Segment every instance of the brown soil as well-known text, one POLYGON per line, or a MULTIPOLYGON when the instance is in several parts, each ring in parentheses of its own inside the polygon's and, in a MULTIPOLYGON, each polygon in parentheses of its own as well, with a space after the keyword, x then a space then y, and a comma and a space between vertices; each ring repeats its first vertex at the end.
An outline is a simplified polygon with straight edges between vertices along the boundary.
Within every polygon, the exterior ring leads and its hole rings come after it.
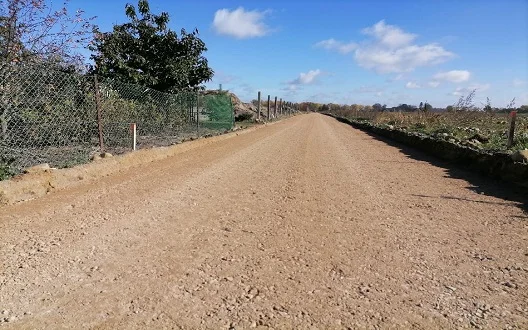
POLYGON ((0 328, 86 328, 99 329, 208 328, 340 329, 353 328, 528 328, 528 221, 521 204, 498 197, 501 190, 464 171, 468 179, 454 178, 453 171, 427 161, 409 157, 406 153, 326 116, 312 114, 295 117, 242 135, 203 144, 161 160, 107 176, 30 201, 0 208, 0 315, 0 328), (477 193, 475 182, 487 188, 488 195, 477 193))

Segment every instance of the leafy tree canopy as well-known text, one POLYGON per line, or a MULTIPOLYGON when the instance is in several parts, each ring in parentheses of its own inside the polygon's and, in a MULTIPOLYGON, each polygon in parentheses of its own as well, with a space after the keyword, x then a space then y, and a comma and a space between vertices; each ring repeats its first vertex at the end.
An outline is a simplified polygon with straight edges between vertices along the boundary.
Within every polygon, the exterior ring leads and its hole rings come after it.
POLYGON ((158 15, 151 13, 148 0, 139 0, 138 6, 139 14, 133 5, 127 4, 124 11, 131 22, 114 26, 112 32, 102 33, 96 30, 94 43, 90 50, 96 52, 91 56, 95 63, 92 71, 103 76, 115 78, 126 82, 145 85, 160 91, 169 92, 192 89, 211 79, 214 73, 208 65, 207 59, 201 54, 207 50, 204 43, 199 37, 196 29, 191 33, 181 30, 180 36, 168 28, 169 16, 165 11, 158 15))

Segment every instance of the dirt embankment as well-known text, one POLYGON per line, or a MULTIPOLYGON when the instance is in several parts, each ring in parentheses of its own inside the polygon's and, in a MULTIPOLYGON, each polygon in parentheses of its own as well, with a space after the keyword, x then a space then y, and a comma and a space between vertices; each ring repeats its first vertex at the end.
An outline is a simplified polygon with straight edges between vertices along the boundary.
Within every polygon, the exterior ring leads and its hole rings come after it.
POLYGON ((148 166, 149 163, 155 162, 168 157, 174 157, 189 150, 205 145, 223 140, 240 134, 244 134, 259 127, 255 126, 227 134, 203 138, 168 147, 160 147, 144 149, 114 157, 102 159, 99 156, 97 161, 71 168, 61 169, 47 168, 39 166, 30 169, 29 173, 24 174, 5 181, 0 181, 0 208, 5 205, 33 199, 46 195, 55 191, 73 187, 98 180, 103 177, 122 172, 138 166, 148 166))

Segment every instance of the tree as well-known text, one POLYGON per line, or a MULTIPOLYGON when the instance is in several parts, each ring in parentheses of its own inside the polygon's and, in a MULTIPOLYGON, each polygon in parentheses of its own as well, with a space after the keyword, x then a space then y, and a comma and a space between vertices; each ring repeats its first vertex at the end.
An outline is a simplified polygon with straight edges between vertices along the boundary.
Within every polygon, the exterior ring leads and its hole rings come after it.
POLYGON ((431 104, 430 106, 430 104, 426 102, 426 103, 423 104, 423 108, 422 110, 426 112, 431 111, 433 108, 431 104))
POLYGON ((61 65, 74 65, 79 66, 83 64, 83 58, 76 50, 87 46, 91 38, 91 33, 93 26, 90 22, 96 17, 85 19, 83 10, 77 10, 74 14, 70 14, 67 8, 69 0, 65 0, 63 7, 58 10, 54 11, 50 4, 44 0, 0 0, 0 55, 3 61, 10 63, 51 63, 61 65))
POLYGON ((422 101, 421 103, 420 101, 419 108, 420 111, 423 110, 424 106, 422 101))
POLYGON ((455 111, 454 106, 450 105, 446 107, 446 111, 449 112, 453 112, 455 111))
POLYGON ((490 112, 492 111, 491 102, 489 97, 486 98, 486 103, 483 109, 485 111, 490 112))
POLYGON ((376 104, 372 105, 373 110, 376 111, 381 111, 383 110, 383 106, 379 103, 374 103, 376 104))
POLYGON ((158 15, 150 12, 148 0, 138 0, 139 17, 134 6, 127 3, 125 10, 130 22, 114 26, 112 32, 102 33, 97 30, 95 32, 95 42, 91 49, 96 53, 91 56, 95 63, 92 71, 103 76, 115 78, 126 82, 140 84, 165 92, 173 92, 195 88, 204 82, 211 80, 214 73, 212 69, 208 67, 207 59, 201 54, 207 50, 204 43, 198 36, 198 29, 189 34, 183 28, 179 36, 167 27, 169 20, 169 15, 165 11, 158 15))

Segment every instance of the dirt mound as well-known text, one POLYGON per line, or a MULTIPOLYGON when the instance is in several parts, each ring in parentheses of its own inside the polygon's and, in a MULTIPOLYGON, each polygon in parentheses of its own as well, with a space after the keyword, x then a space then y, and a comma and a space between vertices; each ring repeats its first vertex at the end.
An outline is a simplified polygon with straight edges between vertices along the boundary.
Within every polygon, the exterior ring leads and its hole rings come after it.
MULTIPOLYGON (((232 104, 234 109, 235 117, 244 116, 244 114, 250 114, 253 119, 255 119, 257 115, 257 110, 256 106, 251 103, 247 103, 243 102, 234 94, 230 92, 226 93, 231 97, 232 104)), ((227 91, 209 90, 205 91, 205 95, 217 95, 221 93, 225 93, 227 91)))

